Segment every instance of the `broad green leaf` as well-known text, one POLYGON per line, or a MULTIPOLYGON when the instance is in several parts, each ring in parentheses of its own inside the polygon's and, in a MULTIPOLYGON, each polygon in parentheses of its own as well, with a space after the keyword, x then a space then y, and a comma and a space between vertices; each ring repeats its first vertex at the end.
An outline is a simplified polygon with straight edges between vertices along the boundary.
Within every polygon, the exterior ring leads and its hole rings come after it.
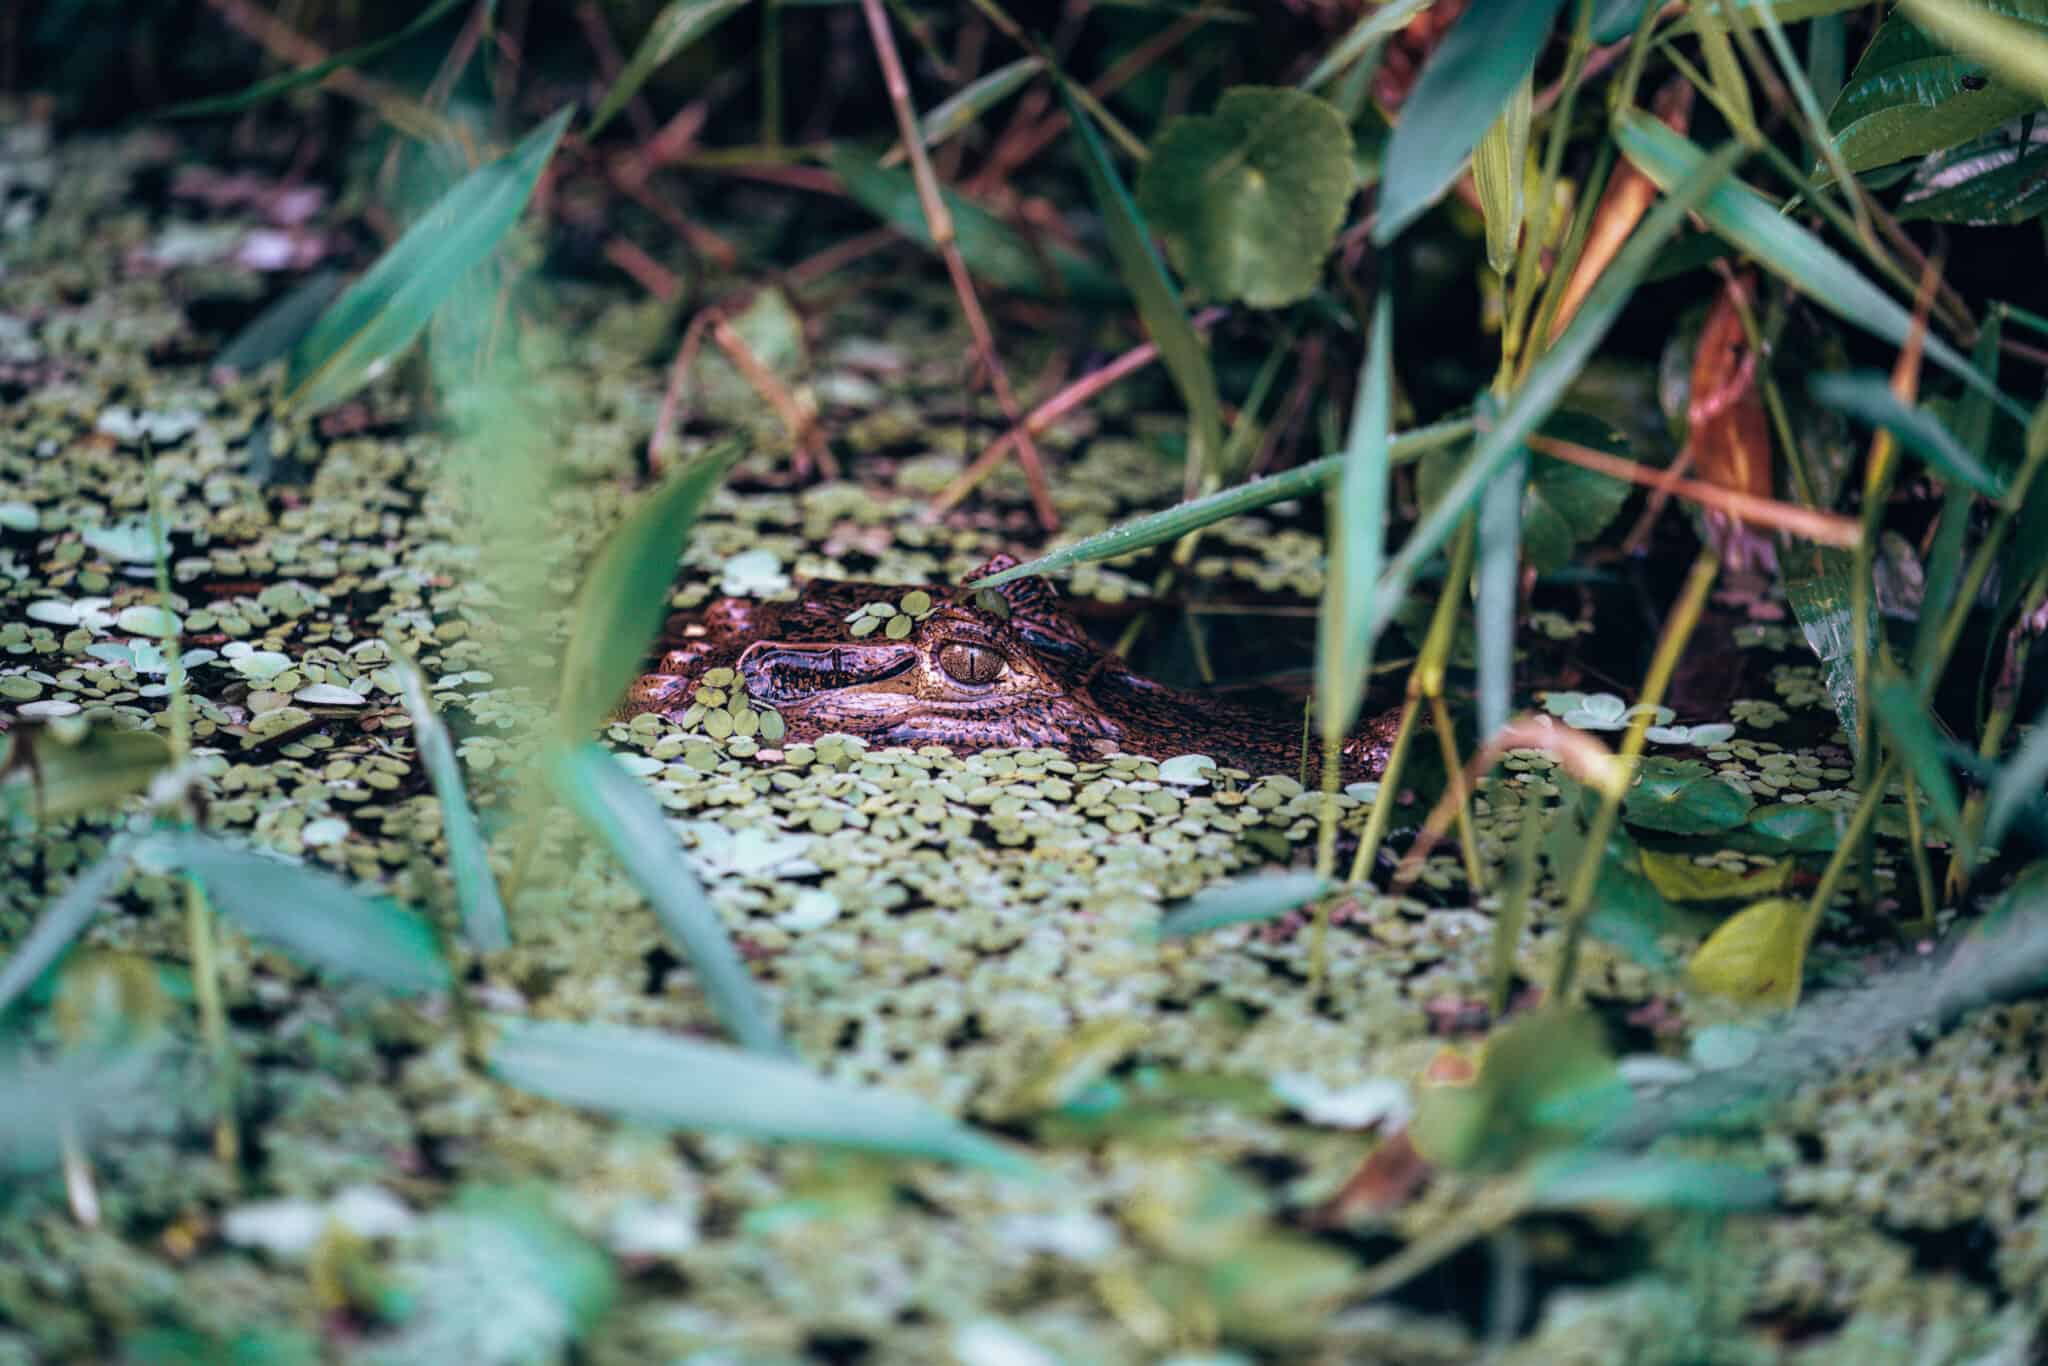
POLYGON ((288 353, 310 329, 340 291, 343 277, 339 272, 325 268, 313 274, 265 310, 240 331, 215 358, 211 367, 249 375, 288 353))
POLYGON ((286 383, 286 401, 303 412, 317 412, 343 400, 381 373, 409 346, 464 275, 488 258, 518 218, 574 109, 566 105, 504 156, 478 168, 451 188, 358 280, 341 295, 293 350, 286 383))
MULTIPOLYGON (((1910 311, 1874 285, 1822 241, 1776 209, 1739 180, 1729 180, 1704 197, 1698 210, 1714 230, 1755 258, 1760 265, 1787 280, 1818 305, 1896 345, 1904 346, 1916 328, 1910 311)), ((1618 114, 1613 125, 1614 137, 1626 157, 1667 194, 1706 159, 1701 149, 1654 118, 1634 109, 1618 114)), ((1950 345, 1935 335, 1924 337, 1925 353, 1972 387, 1986 392, 1998 406, 2024 421, 2024 413, 1950 345)))
MULTIPOLYGON (((972 587, 990 587, 1021 577, 1056 573, 1074 565, 1116 557, 1179 539, 1190 532, 1277 503, 1314 493, 1339 479, 1347 458, 1341 453, 1310 461, 1277 475, 1255 480, 1123 522, 1028 562, 974 581, 972 587)), ((1400 434, 1391 441, 1388 464, 1394 466, 1412 462, 1430 452, 1469 437, 1474 425, 1470 418, 1458 418, 1400 434)))
POLYGON ((200 880, 214 906, 254 937, 268 941, 316 969, 362 979, 400 993, 445 990, 452 980, 430 924, 416 913, 384 897, 367 897, 332 875, 195 832, 163 837, 165 846, 188 874, 200 880))
POLYGON ((0 1012, 41 976, 83 930, 126 875, 130 865, 131 842, 120 837, 96 861, 75 875, 63 892, 45 908, 30 931, 20 939, 0 969, 0 1012))
MULTIPOLYGON (((1990 789, 1984 825, 1984 840, 1989 846, 1998 844, 2019 814, 2029 805, 2040 801, 2048 787, 2048 712, 2039 717, 2016 752, 2003 765, 1990 789)), ((0 992, 0 1002, 4 1002, 5 994, 0 992)))
POLYGON ((1714 193, 1742 154, 1739 144, 1730 144, 1691 167, 1688 175, 1650 212, 1599 280, 1564 333, 1530 369, 1523 383, 1505 402, 1498 422, 1482 432, 1455 480, 1411 532, 1389 564, 1376 601, 1376 618, 1392 617, 1424 563, 1445 542, 1488 485, 1553 410, 1608 331, 1662 245, 1692 209, 1714 193))
POLYGON ((1168 910, 1155 931, 1161 940, 1185 937, 1236 924, 1274 919, 1312 902, 1336 885, 1310 870, 1253 873, 1207 887, 1168 910))
POLYGON ((407 24, 381 39, 352 48, 305 67, 271 77, 234 94, 187 101, 160 112, 159 117, 177 118, 234 112, 318 82, 339 69, 363 65, 426 31, 463 0, 433 0, 407 24))
MULTIPOLYGON (((973 275, 1003 288, 1040 297, 1063 295, 1085 303, 1122 303, 1129 297, 1117 278, 1058 243, 1045 243, 1041 251, 1001 219, 972 201, 942 186, 941 195, 951 217, 961 258, 973 275)), ((827 160, 853 200, 907 238, 931 250, 935 245, 920 203, 913 174, 907 169, 881 166, 869 155, 853 148, 841 148, 827 160)))
POLYGON ((1921 791, 1927 795, 1937 819, 1965 868, 1974 863, 1974 842, 1963 819, 1961 798, 1945 757, 1943 740, 1917 689, 1909 680, 1894 675, 1875 678, 1871 691, 1872 708, 1892 745, 1905 760, 1921 791))
POLYGON ((1320 604, 1316 696, 1325 746, 1341 740, 1356 718, 1370 670, 1376 637, 1369 629, 1366 610, 1383 561, 1392 392, 1392 330, 1390 290, 1382 289, 1374 309, 1367 353, 1363 361, 1342 472, 1335 487, 1329 520, 1326 581, 1320 604))
MULTIPOLYGON (((1661 972, 1669 965, 1669 957, 1658 941, 1672 929, 1672 910, 1642 866, 1642 851, 1624 829, 1617 827, 1609 835, 1596 881, 1587 931, 1645 966, 1661 972)), ((1580 814, 1561 811, 1547 821, 1541 849, 1553 875, 1565 879, 1590 855, 1587 824, 1592 808, 1592 795, 1581 791, 1580 814)))
POLYGON ((672 0, 661 10, 595 111, 585 137, 594 137, 633 96, 653 73, 721 24, 750 0, 672 0))
MULTIPOLYGON (((1575 548, 1596 538, 1612 522, 1632 493, 1630 483, 1539 452, 1535 453, 1520 507, 1523 555, 1537 574, 1553 574, 1570 563, 1575 548)), ((1543 434, 1623 458, 1632 458, 1625 436, 1609 424, 1580 412, 1556 412, 1540 426, 1543 434)))
POLYGON ((1813 923, 1804 902, 1773 898, 1745 908, 1719 926, 1693 955, 1688 965, 1688 973, 1697 989, 1753 1006, 1788 1009, 1798 1003, 1805 954, 1813 923))
POLYGON ((1390 0, 1390 2, 1363 14, 1308 75, 1300 83, 1299 89, 1312 91, 1324 86, 1379 44, 1403 27, 1434 0, 1390 0))
POLYGON ((920 122, 920 137, 926 147, 935 147, 969 127, 990 109, 1015 92, 1045 69, 1042 56, 1028 55, 997 68, 969 84, 930 110, 920 122))
POLYGON ((429 697, 426 680, 413 658, 389 635, 384 639, 413 729, 414 741, 440 804, 443 831, 448 847, 448 860, 466 937, 478 952, 493 952, 510 946, 506 914, 489 861, 488 850, 464 784, 461 767, 447 733, 429 697))
POLYGON ((1992 79, 1985 64, 1959 56, 1925 32, 1903 13, 1895 13, 1885 21, 1850 75, 1828 115, 1828 126, 1850 171, 1860 171, 1949 148, 1995 130, 2040 102, 2007 81, 1992 79))
POLYGON ((1476 1077, 1467 1085, 1429 1085, 1418 1088, 1409 1134, 1418 1152, 1433 1162, 1457 1169, 1507 1169, 1546 1149, 1571 1142, 1612 1123, 1629 1107, 1632 1092, 1616 1071, 1599 1019, 1582 1008, 1547 1007, 1494 1029, 1482 1049, 1476 1077))
POLYGON ((1636 1209, 1682 1209, 1715 1211, 1768 1208, 1779 1199, 1777 1184, 1767 1172, 1730 1163, 1663 1155, 1639 1155, 1596 1151, 1551 1153, 1537 1158, 1525 1175, 1531 1207, 1558 1209, 1617 1207, 1636 1209))
POLYGON ((1914 168, 1912 182, 1897 213, 1902 220, 1928 220, 1976 226, 2015 225, 2033 220, 2048 210, 2048 143, 2048 130, 2037 130, 2031 141, 2023 142, 2002 133, 1943 150, 1927 158, 1914 168))
POLYGON ((591 741, 560 749, 549 764, 556 790, 591 832, 611 848, 684 955, 710 1003, 731 1036, 750 1051, 771 1054, 787 1053, 773 1010, 747 968, 654 797, 604 749, 591 741))
POLYGON ((1196 471, 1215 472, 1222 449, 1220 406, 1209 354, 1187 318, 1178 293, 1153 244, 1151 232, 1122 181, 1091 121, 1062 79, 1060 90, 1081 149, 1081 160, 1119 272, 1135 301, 1139 314, 1189 413, 1189 461, 1196 471))
POLYGON ((1531 71, 1563 0, 1474 0, 1438 44, 1406 100, 1385 155, 1374 242, 1385 247, 1430 206, 1457 177, 1487 128, 1505 107, 1514 89, 1531 71))
POLYGON ((41 821, 57 820, 111 805, 144 789, 170 763, 170 750, 162 736, 154 732, 118 730, 101 723, 76 724, 76 717, 52 724, 17 726, 0 755, 0 810, 17 829, 41 821))
POLYGON ((1788 600, 1808 642, 1820 662, 1831 705, 1852 746, 1858 745, 1857 685, 1854 673, 1855 635, 1852 623, 1852 587, 1853 561, 1847 552, 1816 547, 1801 550, 1787 565, 1784 584, 1788 600))
POLYGON ((486 1054, 491 1072, 508 1084, 555 1101, 662 1128, 727 1132, 758 1139, 824 1143, 987 1168, 1005 1175, 1032 1176, 1036 1168, 1023 1156, 913 1097, 822 1078, 797 1062, 642 1029, 500 1016, 486 1054))
POLYGON ((1473 157, 1472 173, 1486 231, 1488 265, 1497 275, 1505 277, 1512 267, 1520 239, 1524 212, 1524 186, 1533 100, 1532 79, 1526 74, 1513 90, 1504 109, 1482 137, 1473 157))
POLYGON ((1355 185, 1350 132, 1335 109, 1317 97, 1286 88, 1238 86, 1225 93, 1213 114, 1173 119, 1156 141, 1138 179, 1138 203, 1147 220, 1165 237, 1174 262, 1195 289, 1213 298, 1238 300, 1257 308, 1275 308, 1304 299, 1315 289, 1355 185))
POLYGON ((1997 78, 1984 94, 2008 82, 2029 97, 2013 114, 2036 108, 2048 97, 2048 0, 1919 0, 1901 0, 1901 10, 1942 43, 1983 63, 1997 78))
POLYGON ((1755 808, 1747 819, 1743 834, 1766 851, 1784 853, 1802 852, 1819 853, 1831 852, 1837 847, 1846 817, 1838 811, 1809 804, 1771 804, 1755 808))
POLYGON ((647 495, 605 542, 584 578, 562 664, 563 681, 558 706, 558 733, 572 742, 589 735, 618 702, 644 660, 667 615, 671 590, 692 524, 704 504, 745 450, 739 443, 728 443, 703 452, 647 495))
POLYGON ((1754 803, 1752 797, 1732 787, 1703 762, 1652 756, 1639 760, 1635 780, 1624 801, 1623 816, 1631 825, 1672 834, 1689 835, 1719 832, 1741 825, 1754 803))

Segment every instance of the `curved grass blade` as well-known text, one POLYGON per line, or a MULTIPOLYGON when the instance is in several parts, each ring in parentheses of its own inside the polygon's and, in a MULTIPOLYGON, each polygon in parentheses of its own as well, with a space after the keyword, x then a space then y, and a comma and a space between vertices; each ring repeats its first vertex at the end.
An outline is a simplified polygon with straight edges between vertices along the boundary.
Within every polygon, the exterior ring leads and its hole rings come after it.
POLYGON ((603 545, 584 579, 562 665, 563 680, 558 709, 559 734, 567 741, 579 740, 591 733, 615 705, 640 666, 664 620, 681 553, 698 512, 744 451, 742 443, 727 442, 706 451, 678 470, 644 499, 603 545))
POLYGON ((1888 377, 1874 372, 1818 374, 1809 381, 1809 391, 1820 402, 1872 426, 1886 428, 1907 447, 1950 480, 1992 499, 2004 498, 2006 483, 1976 458, 1930 410, 1904 402, 1892 393, 1888 377))
POLYGON ((598 106, 585 135, 593 138, 641 87, 655 71, 709 33, 749 0, 672 0, 660 12, 598 106))
POLYGON ((494 952, 510 946, 510 937, 505 908, 489 863, 487 847, 463 782, 462 770, 446 730, 430 701, 425 678, 414 659, 388 635, 385 640, 412 725, 415 743, 439 799, 450 867, 465 935, 477 952, 494 952))
POLYGON ((1207 887, 1173 907, 1161 920, 1154 933, 1160 941, 1188 936, 1236 924, 1273 919, 1307 904, 1339 885, 1309 869, 1251 874, 1207 887))
POLYGON ((1488 485, 1480 499, 1477 548, 1475 622, 1477 641, 1477 705, 1480 736, 1490 736, 1506 724, 1511 713, 1516 609, 1519 596, 1524 491, 1528 484, 1529 451, 1523 446, 1512 454, 1501 476, 1488 485))
MULTIPOLYGON (((1056 573, 1077 564, 1113 558, 1179 539, 1188 533, 1244 513, 1316 492, 1340 478, 1347 456, 1341 453, 1309 462, 1282 473, 1246 483, 1129 520, 1010 569, 973 581, 972 587, 991 587, 1024 576, 1056 573)), ((1475 427, 1471 418, 1455 418, 1401 434, 1390 441, 1388 465, 1406 464, 1469 436, 1475 427)))
MULTIPOLYGON (((920 122, 920 134, 925 147, 935 147, 969 127, 990 109, 1018 90, 1045 69, 1044 58, 1030 54, 998 68, 970 83, 931 109, 920 122)), ((884 160, 903 156, 899 145, 884 160)))
POLYGON ((463 0, 434 0, 409 23, 383 38, 366 43, 306 67, 268 78, 236 94, 202 98, 181 103, 159 112, 158 117, 183 118, 238 111, 319 81, 341 68, 362 65, 424 32, 463 0))
POLYGON ((797 1062, 640 1029, 500 1016, 486 1054, 491 1073, 512 1086, 555 1101, 660 1128, 727 1132, 757 1139, 814 1142, 980 1167, 1010 1176, 1033 1177, 1038 1171, 1026 1157, 913 1097, 824 1079, 797 1062))
POLYGON ((252 373, 285 354, 305 335, 340 291, 343 276, 333 269, 319 270, 258 315, 228 343, 212 362, 212 370, 228 370, 243 374, 252 373))
POLYGON ((1531 71, 1563 0, 1474 0, 1440 42, 1406 101, 1386 150, 1374 241, 1382 247, 1391 242, 1451 185, 1520 82, 1531 71))
MULTIPOLYGON (((1837 316, 1899 346, 1904 346, 1915 328, 1910 311, 1872 283, 1813 234, 1784 216, 1740 181, 1732 181, 1707 196, 1698 209, 1715 231, 1837 316)), ((1688 139, 1638 110, 1618 114, 1613 125, 1614 138, 1626 157, 1667 193, 1704 162, 1706 154, 1688 139)), ((1925 352, 1971 387, 1987 394, 1998 406, 2024 423, 2026 413, 1944 340, 1928 334, 1924 340, 1925 352)))
POLYGON ((504 156, 476 169, 451 188, 332 306, 293 351, 286 384, 286 402, 307 412, 319 411, 351 395, 377 375, 411 343, 466 273, 487 258, 519 216, 574 109, 566 105, 504 156))
POLYGON ((165 844, 186 872, 200 880, 214 906, 253 936, 270 942, 314 968, 368 981, 399 993, 439 991, 451 985, 451 973, 440 951, 433 928, 423 917, 385 897, 367 897, 337 878, 296 863, 226 843, 208 835, 191 832, 165 837, 165 844))
POLYGON ((78 936, 123 879, 130 866, 131 842, 124 837, 116 840, 100 858, 74 877, 65 890, 39 916, 33 928, 17 945, 0 970, 0 1012, 36 981, 78 936))
POLYGON ((1877 677, 1871 689, 1871 704, 1892 745, 1904 758, 1922 791, 1928 795, 1937 820, 1949 837, 1956 854, 1966 868, 1975 862, 1974 840, 1962 813, 1962 804, 1953 775, 1946 760, 1943 740, 1921 699, 1918 689, 1907 679, 1894 675, 1877 677))
POLYGON ((1378 44, 1402 28, 1432 0, 1393 0, 1361 17, 1309 74, 1300 81, 1298 88, 1312 92, 1329 83, 1378 44))
POLYGON ((592 833, 608 844, 693 968, 712 1007, 734 1039, 753 1053, 786 1054, 789 1050, 779 1034, 775 1014, 738 953, 659 806, 644 786, 593 741, 558 749, 549 765, 556 790, 592 833))
POLYGON ((1154 245, 1149 228, 1110 159, 1093 124, 1062 77, 1060 91, 1082 150, 1081 159, 1120 273, 1135 300, 1141 318, 1190 414, 1189 461, 1196 472, 1215 471, 1222 448, 1220 407, 1209 353, 1189 322, 1178 293, 1154 245))
POLYGON ((1340 742, 1358 714, 1376 640, 1366 609, 1383 561, 1392 391, 1392 329, 1390 292, 1383 286, 1376 304, 1343 464, 1335 488, 1327 551, 1328 573, 1320 607, 1316 696, 1325 748, 1340 742))
POLYGON ((1504 403, 1497 423, 1483 431, 1457 475, 1410 534, 1389 564, 1374 603, 1376 619, 1383 622, 1399 607, 1419 570, 1458 526, 1488 484, 1495 479, 1554 408, 1593 353, 1664 244, 1688 213, 1718 191, 1743 153, 1739 144, 1730 142, 1711 156, 1702 157, 1642 222, 1602 276, 1559 340, 1531 367, 1523 383, 1504 403))

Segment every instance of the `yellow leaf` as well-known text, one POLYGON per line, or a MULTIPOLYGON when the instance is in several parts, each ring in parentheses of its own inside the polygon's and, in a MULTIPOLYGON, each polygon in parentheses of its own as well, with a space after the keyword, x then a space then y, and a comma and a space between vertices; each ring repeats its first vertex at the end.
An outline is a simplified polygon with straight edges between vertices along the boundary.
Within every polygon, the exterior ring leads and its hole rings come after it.
POLYGON ((1738 872, 1719 866, 1700 866, 1689 856, 1645 849, 1640 852, 1642 868, 1657 890, 1668 899, 1678 901, 1701 901, 1746 899, 1781 891, 1789 876, 1792 866, 1787 862, 1775 862, 1753 870, 1738 872))
POLYGON ((1697 989, 1763 1008, 1789 1008, 1798 1002, 1804 957, 1814 922, 1804 902, 1780 898, 1755 903, 1724 922, 1695 952, 1687 968, 1690 978, 1697 989))

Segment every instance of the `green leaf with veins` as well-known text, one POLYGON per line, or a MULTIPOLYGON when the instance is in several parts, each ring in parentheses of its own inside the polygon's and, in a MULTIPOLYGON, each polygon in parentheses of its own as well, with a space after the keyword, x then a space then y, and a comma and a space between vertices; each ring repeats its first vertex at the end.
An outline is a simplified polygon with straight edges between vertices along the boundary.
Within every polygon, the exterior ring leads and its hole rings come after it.
POLYGON ((1636 780, 1624 800, 1623 818, 1634 826, 1680 835, 1713 833, 1739 827, 1755 803, 1752 798, 1724 781, 1703 762, 1653 756, 1639 760, 1636 780))

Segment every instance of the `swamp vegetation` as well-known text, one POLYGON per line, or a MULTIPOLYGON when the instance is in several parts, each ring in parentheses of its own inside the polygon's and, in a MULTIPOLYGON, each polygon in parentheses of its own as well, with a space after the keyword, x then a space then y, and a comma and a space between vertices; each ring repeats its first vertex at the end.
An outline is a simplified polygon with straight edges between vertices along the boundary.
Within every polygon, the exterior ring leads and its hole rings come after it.
POLYGON ((34 0, 0 19, 0 1363, 153 1362, 2023 1363, 2048 1355, 2048 692, 2032 649, 2048 618, 2048 277, 2039 269, 2048 199, 2048 0, 1229 0, 1198 4, 753 0, 288 4, 34 0))

